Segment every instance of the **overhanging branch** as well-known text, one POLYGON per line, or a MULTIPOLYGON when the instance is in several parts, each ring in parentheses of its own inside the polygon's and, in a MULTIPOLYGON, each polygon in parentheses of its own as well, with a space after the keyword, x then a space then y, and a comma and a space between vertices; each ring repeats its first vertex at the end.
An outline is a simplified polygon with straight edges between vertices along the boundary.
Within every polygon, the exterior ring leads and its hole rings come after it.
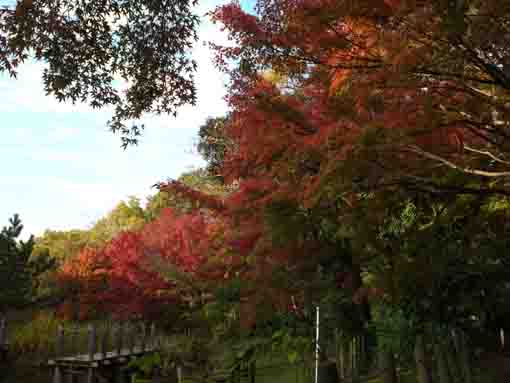
POLYGON ((444 158, 440 156, 424 150, 416 146, 413 145, 408 147, 405 149, 421 156, 438 162, 451 168, 467 174, 470 174, 485 177, 506 177, 510 176, 510 171, 496 172, 487 171, 483 170, 466 167, 456 164, 451 161, 444 158))

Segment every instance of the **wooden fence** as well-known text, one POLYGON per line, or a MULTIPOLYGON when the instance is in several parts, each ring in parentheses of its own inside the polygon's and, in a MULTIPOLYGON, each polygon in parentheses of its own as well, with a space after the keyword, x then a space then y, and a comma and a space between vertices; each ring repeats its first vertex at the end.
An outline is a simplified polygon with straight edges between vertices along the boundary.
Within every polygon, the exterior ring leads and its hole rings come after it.
POLYGON ((149 326, 143 323, 129 323, 125 322, 99 327, 95 325, 90 325, 85 329, 75 326, 59 326, 56 336, 55 355, 48 363, 53 369, 53 383, 63 383, 66 376, 78 375, 86 378, 86 383, 93 383, 99 380, 106 381, 127 381, 128 378, 125 374, 125 369, 129 362, 133 359, 155 351, 159 348, 159 337, 154 324, 149 326))
POLYGON ((5 318, 1 318, 0 321, 0 362, 5 360, 7 356, 8 347, 7 332, 7 322, 5 318))
POLYGON ((102 326, 94 325, 90 325, 85 329, 76 325, 67 326, 60 325, 57 330, 54 356, 52 360, 60 360, 80 356, 80 358, 92 360, 105 358, 109 355, 118 355, 152 351, 157 348, 159 337, 157 333, 155 324, 147 325, 143 323, 135 324, 127 322, 102 326))

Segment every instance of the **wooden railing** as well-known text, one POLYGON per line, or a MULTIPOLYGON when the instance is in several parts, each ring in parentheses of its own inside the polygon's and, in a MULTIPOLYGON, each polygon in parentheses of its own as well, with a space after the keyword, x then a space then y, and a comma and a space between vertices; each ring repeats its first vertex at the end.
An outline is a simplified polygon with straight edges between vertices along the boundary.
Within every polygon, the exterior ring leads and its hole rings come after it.
POLYGON ((0 348, 7 345, 7 323, 5 318, 0 318, 0 348))
POLYGON ((7 358, 8 347, 7 330, 7 322, 5 318, 0 318, 0 363, 4 362, 7 358))
POLYGON ((7 339, 7 322, 5 318, 0 318, 0 349, 6 349, 7 347, 8 342, 7 339))
POLYGON ((153 351, 158 348, 158 337, 155 325, 148 325, 144 323, 131 323, 127 322, 104 326, 90 325, 86 329, 75 326, 59 326, 57 331, 56 338, 55 353, 52 362, 78 360, 98 360, 109 359, 120 356, 138 354, 153 351))
POLYGON ((125 322, 100 327, 92 324, 85 328, 81 328, 77 325, 65 327, 61 325, 57 330, 54 359, 48 361, 49 366, 53 366, 53 383, 63 383, 67 376, 83 375, 88 383, 95 383, 100 376, 104 381, 126 381, 126 377, 123 378, 123 368, 128 364, 130 360, 158 350, 160 346, 159 337, 154 324, 150 326, 144 323, 131 323, 125 322))

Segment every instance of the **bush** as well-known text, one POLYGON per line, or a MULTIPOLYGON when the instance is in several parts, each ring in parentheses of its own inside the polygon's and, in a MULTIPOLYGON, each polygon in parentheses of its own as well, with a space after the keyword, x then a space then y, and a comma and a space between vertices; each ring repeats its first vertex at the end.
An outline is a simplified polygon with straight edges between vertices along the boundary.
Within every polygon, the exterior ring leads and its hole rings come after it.
POLYGON ((53 315, 45 313, 39 313, 33 320, 12 329, 13 334, 11 338, 12 354, 15 355, 37 354, 41 358, 48 359, 55 350, 57 328, 62 322, 53 315))

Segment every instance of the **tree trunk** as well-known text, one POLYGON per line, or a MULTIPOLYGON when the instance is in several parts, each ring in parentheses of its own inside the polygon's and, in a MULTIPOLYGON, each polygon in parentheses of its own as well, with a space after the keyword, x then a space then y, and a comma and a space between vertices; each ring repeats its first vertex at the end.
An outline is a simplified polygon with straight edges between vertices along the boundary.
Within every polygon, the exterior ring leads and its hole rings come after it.
POLYGON ((426 358, 426 354, 424 338, 423 334, 419 334, 416 336, 416 340, 414 352, 417 374, 418 383, 432 383, 431 376, 428 364, 426 358))
POLYGON ((359 361, 359 336, 354 336, 351 342, 352 358, 352 382, 355 383, 359 383, 360 378, 359 361))
POLYGON ((449 371, 449 375, 452 382, 455 382, 462 374, 458 360, 456 349, 454 346, 454 335, 453 331, 448 334, 448 336, 445 340, 445 345, 444 349, 446 354, 446 358, 448 365, 449 371))
POLYGON ((345 358, 344 353, 345 355, 344 348, 345 348, 344 343, 343 333, 337 331, 335 335, 336 339, 337 361, 337 366, 338 374, 339 378, 343 380, 345 377, 345 358))
POLYGON ((439 383, 451 383, 451 380, 447 360, 442 342, 440 339, 436 339, 434 345, 435 357, 437 366, 438 380, 439 383))
POLYGON ((382 383, 398 383, 396 368, 395 358, 393 352, 390 350, 381 350, 381 355, 382 383))
POLYGON ((462 372, 463 382, 468 383, 472 383, 473 379, 472 380, 471 366, 468 346, 466 336, 463 332, 459 331, 458 334, 458 342, 459 348, 458 352, 459 360, 459 365, 462 372))

